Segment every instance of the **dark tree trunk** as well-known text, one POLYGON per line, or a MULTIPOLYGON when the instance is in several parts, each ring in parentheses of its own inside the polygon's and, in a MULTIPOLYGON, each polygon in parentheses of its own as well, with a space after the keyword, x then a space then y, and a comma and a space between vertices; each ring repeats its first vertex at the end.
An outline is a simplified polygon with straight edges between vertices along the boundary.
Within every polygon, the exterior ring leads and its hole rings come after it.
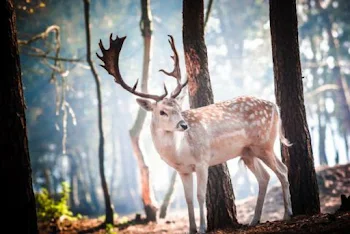
POLYGON ((285 135, 293 144, 290 148, 282 145, 282 156, 284 161, 288 167, 292 205, 294 215, 305 214, 314 214, 320 212, 320 204, 312 151, 310 134, 309 133, 304 104, 302 76, 301 71, 299 49, 297 23, 296 4, 295 0, 288 1, 270 0, 270 22, 275 83, 275 90, 276 100, 279 107, 285 135))
POLYGON ((99 168, 102 188, 104 197, 105 205, 105 216, 106 214, 105 223, 108 224, 113 224, 114 220, 114 213, 112 205, 105 175, 104 162, 104 135, 103 128, 102 107, 102 103, 101 90, 100 79, 95 68, 91 58, 91 42, 89 22, 89 16, 90 0, 84 0, 84 11, 85 21, 86 37, 87 59, 89 65, 95 81, 98 104, 98 118, 99 140, 99 146, 98 150, 99 160, 99 168))
MULTIPOLYGON (((186 69, 189 82, 189 86, 190 108, 196 108, 208 105, 213 103, 213 96, 208 68, 207 50, 204 38, 204 34, 203 11, 204 11, 203 0, 194 1, 192 0, 183 0, 183 40, 185 57, 186 69)), ((234 202, 234 195, 228 169, 226 163, 215 166, 209 168, 209 172, 208 185, 206 197, 208 231, 237 224, 236 214, 236 210, 234 202)))
MULTIPOLYGON (((147 221, 157 221, 157 211, 158 209, 155 204, 155 200, 152 187, 150 181, 149 169, 144 159, 144 157, 139 144, 139 139, 140 135, 146 116, 146 112, 140 106, 139 108, 135 122, 133 126, 130 130, 130 135, 134 153, 137 159, 140 172, 142 192, 141 193, 142 199, 147 221)), ((150 3, 150 0, 141 0, 142 16, 141 14, 140 28, 144 41, 144 48, 143 67, 141 85, 141 92, 147 92, 150 66, 151 59, 152 27, 150 3)))
POLYGON ((1 185, 2 203, 5 209, 2 208, 3 217, 1 222, 9 228, 15 228, 15 233, 32 234, 38 233, 35 200, 32 184, 32 174, 28 146, 25 112, 25 106, 22 85, 20 62, 17 40, 16 18, 13 0, 6 0, 2 2, 3 41, 2 51, 3 57, 3 70, 0 87, 0 106, 1 110, 0 119, 0 171, 1 185))

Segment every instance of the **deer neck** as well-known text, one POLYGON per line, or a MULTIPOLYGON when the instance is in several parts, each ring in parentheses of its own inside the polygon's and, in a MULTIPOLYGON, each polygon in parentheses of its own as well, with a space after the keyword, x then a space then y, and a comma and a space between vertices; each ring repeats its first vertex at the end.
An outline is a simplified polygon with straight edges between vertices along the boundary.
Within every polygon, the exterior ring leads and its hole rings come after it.
POLYGON ((160 156, 168 162, 170 161, 172 162, 176 162, 178 158, 178 152, 179 144, 181 144, 184 136, 183 134, 179 134, 175 132, 167 131, 157 128, 154 122, 152 122, 151 125, 151 129, 152 139, 156 149, 160 156))

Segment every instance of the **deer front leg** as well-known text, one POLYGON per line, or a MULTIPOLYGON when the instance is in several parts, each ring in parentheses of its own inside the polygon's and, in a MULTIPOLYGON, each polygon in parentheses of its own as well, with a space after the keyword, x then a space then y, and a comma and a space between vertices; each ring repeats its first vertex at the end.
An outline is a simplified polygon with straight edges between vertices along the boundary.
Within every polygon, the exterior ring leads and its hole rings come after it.
POLYGON ((202 165, 196 167, 197 181, 197 197, 199 205, 200 213, 200 226, 199 233, 205 233, 206 231, 206 223, 204 211, 204 206, 206 195, 207 186, 208 176, 208 166, 204 165, 202 165))
POLYGON ((191 173, 179 173, 182 180, 183 185, 184 189, 185 197, 188 209, 189 223, 190 224, 189 231, 191 233, 195 233, 197 232, 197 228, 196 226, 194 213, 193 196, 193 174, 191 173))

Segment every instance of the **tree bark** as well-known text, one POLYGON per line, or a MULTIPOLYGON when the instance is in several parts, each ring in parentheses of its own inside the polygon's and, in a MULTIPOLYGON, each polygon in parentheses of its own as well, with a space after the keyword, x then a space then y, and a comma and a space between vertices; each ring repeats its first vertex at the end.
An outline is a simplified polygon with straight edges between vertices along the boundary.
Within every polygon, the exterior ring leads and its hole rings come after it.
POLYGON ((312 151, 310 135, 306 118, 303 93, 303 87, 300 61, 297 24, 296 1, 288 1, 270 0, 270 23, 272 43, 272 51, 274 68, 275 90, 276 100, 279 107, 285 136, 294 144, 290 147, 281 146, 282 150, 282 157, 288 168, 292 205, 294 215, 307 214, 314 214, 320 212, 320 204, 312 151))
POLYGON ((5 63, 3 66, 4 71, 2 75, 0 87, 0 105, 1 109, 0 120, 0 166, 1 190, 3 205, 6 207, 2 211, 4 215, 1 221, 9 227, 15 227, 16 232, 26 234, 34 234, 38 233, 35 201, 32 184, 32 172, 29 154, 26 124, 24 96, 23 93, 20 62, 17 40, 16 17, 14 5, 12 0, 6 0, 2 2, 2 17, 4 36, 4 42, 2 48, 3 59, 1 60, 5 63))
POLYGON ((89 65, 95 81, 96 87, 97 96, 98 104, 98 119, 99 141, 99 148, 98 152, 99 158, 99 169, 105 204, 105 217, 106 215, 105 222, 107 224, 114 224, 114 213, 112 205, 105 175, 104 164, 104 136, 103 127, 102 106, 101 87, 100 83, 100 79, 95 68, 91 58, 91 44, 89 16, 90 0, 84 0, 84 13, 85 19, 86 37, 87 59, 89 65))
POLYGON ((167 209, 170 203, 172 196, 173 192, 174 192, 177 175, 177 171, 174 171, 172 174, 169 186, 167 191, 164 197, 164 199, 160 208, 160 212, 159 217, 164 219, 166 217, 167 209))
MULTIPOLYGON (((183 0, 183 42, 184 46, 185 60, 188 82, 190 105, 191 108, 196 108, 208 105, 214 102, 209 73, 208 66, 207 50, 204 38, 204 7, 203 0, 194 1, 188 0, 183 0)), ((219 165, 210 167, 209 172, 208 185, 206 197, 208 231, 237 224, 236 213, 236 209, 234 203, 234 195, 228 169, 226 163, 219 165)))
MULTIPOLYGON (((155 204, 155 200, 152 187, 150 181, 149 169, 145 162, 143 154, 139 145, 139 141, 140 133, 143 127, 144 122, 146 117, 146 112, 139 107, 139 108, 135 122, 133 126, 129 131, 131 139, 133 150, 135 155, 137 159, 140 172, 141 180, 142 194, 141 194, 145 212, 147 221, 157 221, 157 211, 158 209, 155 204)), ((150 66, 151 54, 152 32, 152 18, 150 6, 150 0, 141 0, 142 16, 141 14, 140 27, 141 31, 144 41, 144 48, 143 67, 141 85, 141 91, 147 93, 150 66)))

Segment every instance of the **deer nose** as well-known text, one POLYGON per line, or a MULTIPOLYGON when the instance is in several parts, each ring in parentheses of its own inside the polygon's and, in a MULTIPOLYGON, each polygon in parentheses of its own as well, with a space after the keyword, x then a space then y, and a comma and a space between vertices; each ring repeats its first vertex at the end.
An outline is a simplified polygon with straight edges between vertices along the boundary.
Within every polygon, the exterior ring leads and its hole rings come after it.
POLYGON ((188 127, 187 123, 183 120, 182 120, 178 123, 178 127, 180 127, 184 130, 186 130, 188 127))

